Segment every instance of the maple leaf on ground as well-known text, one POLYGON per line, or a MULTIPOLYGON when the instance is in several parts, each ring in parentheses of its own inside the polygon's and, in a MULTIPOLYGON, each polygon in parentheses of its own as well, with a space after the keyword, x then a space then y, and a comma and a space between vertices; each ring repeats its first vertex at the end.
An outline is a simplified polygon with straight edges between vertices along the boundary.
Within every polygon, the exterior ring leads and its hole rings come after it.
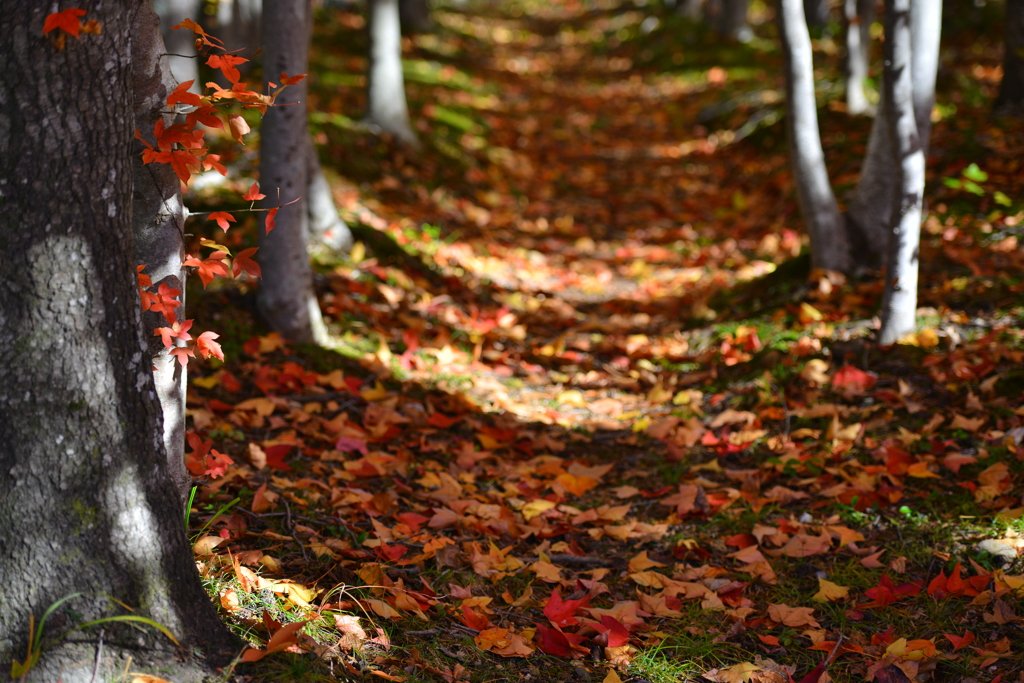
POLYGON ((954 645, 954 652, 955 652, 969 645, 974 641, 975 637, 973 633, 966 630, 964 636, 958 636, 946 633, 942 634, 954 645))
POLYGON ((266 464, 271 467, 282 470, 291 470, 291 467, 283 461, 294 446, 291 444, 279 444, 275 445, 267 446, 264 449, 267 457, 266 464))
POLYGON ((250 647, 243 654, 241 658, 243 662, 255 662, 260 660, 267 655, 276 652, 282 651, 298 643, 297 633, 307 622, 305 621, 287 623, 274 632, 271 638, 268 642, 265 651, 250 647))
POLYGON ((79 17, 83 16, 87 13, 84 9, 76 8, 71 8, 58 12, 49 14, 44 21, 43 34, 47 34, 59 28, 67 34, 78 38, 81 24, 79 17))
POLYGON ((883 607, 904 598, 919 594, 923 586, 921 582, 909 582, 896 586, 886 573, 880 577, 878 585, 865 591, 866 595, 871 598, 871 602, 859 605, 861 609, 872 607, 883 607))
POLYGON ((233 259, 232 266, 234 277, 237 278, 243 271, 255 278, 261 278, 261 270, 259 265, 250 258, 259 248, 251 248, 240 251, 233 259))
POLYGON ((547 654, 564 658, 576 658, 585 655, 589 651, 580 645, 584 639, 582 635, 565 633, 560 630, 537 624, 537 639, 536 641, 538 649, 547 654))
POLYGON ((545 615, 551 622, 554 626, 565 626, 578 624, 580 622, 574 617, 578 610, 587 608, 589 605, 589 596, 585 596, 580 599, 563 600, 557 587, 545 605, 543 611, 545 615))

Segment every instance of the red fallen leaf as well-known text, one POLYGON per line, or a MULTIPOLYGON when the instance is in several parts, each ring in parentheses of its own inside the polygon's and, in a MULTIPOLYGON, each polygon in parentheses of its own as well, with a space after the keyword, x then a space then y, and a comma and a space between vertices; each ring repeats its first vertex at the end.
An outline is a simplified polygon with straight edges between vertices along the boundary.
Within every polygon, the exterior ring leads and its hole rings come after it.
POLYGON ((923 586, 921 582, 910 582, 895 586, 887 574, 882 574, 878 585, 865 591, 866 595, 873 600, 869 603, 858 605, 859 608, 876 607, 886 606, 903 598, 919 594, 923 586))
POLYGON ((581 599, 563 600, 557 587, 545 605, 543 611, 546 617, 556 626, 563 626, 574 625, 579 623, 575 616, 579 609, 587 608, 589 604, 589 595, 581 599))
POLYGON ((772 635, 762 635, 758 634, 757 636, 760 641, 765 644, 771 646, 779 646, 780 642, 776 636, 772 635))
POLYGON ((215 399, 211 399, 207 404, 210 409, 219 412, 234 412, 234 406, 225 402, 215 399))
POLYGON ((600 625, 594 627, 601 633, 607 633, 607 647, 620 647, 627 644, 629 639, 629 631, 627 627, 618 620, 609 615, 601 615, 600 625))
POLYGON ((458 618, 468 627, 478 631, 484 630, 490 626, 489 620, 485 615, 477 614, 470 606, 462 606, 462 613, 458 618))
POLYGON ((875 672, 875 680, 879 683, 911 683, 911 681, 903 671, 898 667, 894 665, 889 665, 875 672))
POLYGON ((291 444, 277 444, 279 445, 268 446, 264 448, 267 458, 267 465, 276 469, 287 470, 291 470, 290 466, 283 460, 294 446, 291 444))
POLYGON ((49 14, 44 21, 43 34, 47 34, 54 30, 59 28, 68 34, 78 38, 79 36, 80 22, 78 18, 86 14, 85 10, 78 8, 70 8, 60 12, 49 14))
POLYGON ((232 264, 233 275, 236 279, 242 271, 256 278, 261 278, 261 270, 259 265, 250 258, 259 248, 251 248, 240 251, 234 258, 232 264))
POLYGON ((368 449, 365 440, 354 437, 344 436, 338 438, 335 444, 336 449, 345 452, 359 452, 364 455, 368 455, 368 449))
POLYGON ((756 538, 752 535, 748 533, 744 533, 735 535, 725 540, 725 545, 733 546, 742 549, 757 544, 756 538))
POLYGON ((434 412, 428 417, 427 422, 433 426, 444 429, 450 427, 461 419, 461 417, 450 417, 438 412, 434 412))
POLYGON ((927 594, 937 600, 944 598, 948 593, 946 588, 947 578, 941 569, 939 575, 935 576, 929 583, 927 590, 927 594))
POLYGON ((384 543, 376 549, 379 556, 386 561, 396 561, 406 554, 408 548, 401 545, 393 545, 384 543))
POLYGON ((219 212, 214 212, 209 215, 207 220, 216 221, 219 227, 226 232, 229 228, 229 222, 235 222, 236 220, 232 214, 224 211, 217 211, 219 212))
POLYGON ((243 654, 241 658, 243 662, 255 662, 260 660, 267 655, 276 652, 284 650, 298 642, 296 632, 302 628, 307 622, 303 621, 286 624, 275 631, 268 642, 265 650, 261 650, 249 647, 243 654))
MULTIPOLYGON (((833 648, 829 654, 813 669, 800 680, 800 683, 818 683, 821 676, 827 669, 829 665, 837 655, 844 636, 840 635, 833 648)), ((794 682, 790 675, 790 683, 794 682)))
POLYGON ((413 512, 404 512, 395 515, 395 519, 409 527, 413 533, 417 533, 422 525, 430 521, 430 518, 413 512))
POLYGON ((865 372, 851 365, 846 365, 838 370, 832 378, 832 385, 836 388, 852 394, 859 394, 865 392, 873 387, 877 379, 873 374, 865 372))
POLYGON ((540 650, 551 655, 566 658, 572 658, 574 651, 574 646, 578 646, 583 641, 584 637, 577 634, 568 634, 556 629, 537 624, 537 645, 540 650))
POLYGON ((964 636, 958 636, 944 633, 943 635, 953 644, 955 652, 967 646, 974 641, 975 637, 973 633, 966 630, 964 636))
POLYGON ((871 637, 871 645, 889 645, 895 641, 894 628, 893 626, 889 626, 889 628, 884 632, 880 634, 873 634, 871 637))

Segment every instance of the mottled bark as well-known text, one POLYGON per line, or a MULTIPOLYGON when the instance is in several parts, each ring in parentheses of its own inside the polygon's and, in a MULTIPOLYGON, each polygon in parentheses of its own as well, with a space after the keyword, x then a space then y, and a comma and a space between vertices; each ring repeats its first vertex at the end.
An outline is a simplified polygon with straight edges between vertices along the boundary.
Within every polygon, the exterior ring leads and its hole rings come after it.
POLYGON ((997 110, 1024 114, 1024 0, 1006 0, 1006 17, 1005 50, 1003 68, 1004 72, 999 95, 996 102, 997 110))
POLYGON ((845 63, 847 111, 851 114, 858 115, 868 112, 870 108, 865 91, 865 80, 868 76, 870 57, 870 25, 874 19, 875 9, 875 0, 845 0, 843 5, 846 30, 846 42, 845 63))
POLYGON ((153 0, 153 7, 160 18, 162 35, 168 53, 172 53, 168 58, 168 63, 175 82, 180 83, 191 80, 195 81, 190 91, 200 93, 202 85, 199 81, 198 62, 194 43, 195 35, 192 31, 181 29, 173 30, 172 27, 177 25, 184 19, 200 20, 202 16, 199 0, 153 0))
MULTIPOLYGON (((258 293, 259 311, 270 326, 292 341, 325 343, 327 336, 312 284, 312 272, 307 251, 309 236, 309 217, 304 195, 308 187, 310 146, 306 107, 307 85, 304 81, 285 90, 264 116, 261 127, 261 154, 260 169, 261 191, 268 196, 261 203, 263 209, 283 205, 276 217, 276 227, 268 234, 261 232, 259 257, 262 271, 262 281, 258 293)), ((306 0, 264 0, 263 11, 265 26, 264 81, 280 83, 282 72, 292 75, 306 73, 311 26, 311 6, 306 0)))
POLYGON ((925 154, 919 135, 920 123, 915 117, 915 89, 911 70, 912 46, 911 0, 886 0, 885 35, 885 108, 882 115, 888 120, 891 148, 896 156, 896 184, 891 190, 893 211, 890 221, 892 225, 881 314, 882 322, 878 340, 881 345, 892 344, 914 330, 916 318, 920 231, 925 174, 925 154))
MULTIPOLYGON (((141 6, 137 0, 87 0, 77 4, 104 26, 101 34, 69 38, 60 52, 41 31, 49 6, 13 0, 0 1, 0 167, 0 384, 0 663, 24 658, 30 613, 38 619, 51 604, 73 592, 86 593, 53 616, 43 632, 50 637, 78 619, 97 618, 121 610, 106 595, 120 600, 169 628, 186 647, 219 652, 233 643, 201 587, 183 527, 181 506, 168 470, 160 429, 160 411, 142 337, 133 250, 132 197, 133 122, 132 19, 141 6)), ((158 658, 167 666, 159 674, 181 681, 198 679, 197 670, 175 660, 165 638, 146 631, 108 627, 98 680, 114 680, 124 668, 120 657, 130 652, 139 666, 158 658)), ((29 681, 77 683, 91 680, 96 652, 93 633, 86 632, 46 650, 29 681)))
MULTIPOLYGON (((868 150, 861 171, 860 181, 848 208, 847 217, 852 227, 858 234, 858 243, 863 250, 854 257, 860 262, 878 264, 883 262, 887 252, 894 198, 891 191, 897 182, 896 172, 899 162, 891 145, 892 135, 888 128, 888 117, 880 115, 875 118, 869 137, 868 150)), ((911 0, 910 12, 912 56, 908 74, 912 83, 913 108, 921 146, 926 157, 931 126, 930 116, 934 103, 935 80, 938 66, 942 5, 941 0, 911 0)), ((879 106, 880 111, 885 109, 888 89, 883 82, 879 106)))
POLYGON ((778 21, 786 68, 787 108, 787 128, 794 181, 801 210, 811 242, 812 263, 814 267, 847 272, 851 266, 849 245, 842 216, 839 211, 826 168, 817 119, 811 43, 804 17, 802 0, 780 0, 778 4, 778 21))
POLYGON ((418 147, 418 141, 411 127, 406 99, 402 66, 401 39, 398 0, 369 0, 369 19, 368 23, 370 49, 368 79, 368 121, 410 146, 418 147))
MULTIPOLYGON (((142 164, 142 143, 136 140, 132 160, 134 185, 132 212, 137 264, 147 266, 145 272, 156 286, 165 284, 181 292, 178 298, 182 305, 175 309, 179 323, 185 319, 184 221, 179 179, 168 164, 142 164)), ((161 116, 168 127, 173 124, 174 114, 164 114, 167 93, 175 88, 175 82, 169 68, 159 27, 159 19, 150 5, 143 3, 135 18, 131 36, 132 46, 135 126, 151 145, 157 145, 152 129, 161 116)), ((153 331, 169 324, 161 313, 149 312, 143 314, 144 336, 161 406, 163 439, 170 472, 184 504, 192 479, 184 465, 186 372, 153 331)))

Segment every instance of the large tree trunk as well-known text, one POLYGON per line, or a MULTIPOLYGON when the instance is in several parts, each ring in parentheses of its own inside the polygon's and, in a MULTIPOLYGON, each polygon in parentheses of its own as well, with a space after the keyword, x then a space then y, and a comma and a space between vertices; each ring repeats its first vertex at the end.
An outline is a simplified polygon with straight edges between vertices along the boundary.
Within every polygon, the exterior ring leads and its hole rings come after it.
POLYGON ((167 59, 176 84, 191 80, 195 81, 190 90, 196 93, 202 92, 199 80, 198 61, 194 43, 195 35, 190 31, 182 29, 174 30, 170 28, 177 25, 186 18, 198 21, 202 15, 199 0, 153 0, 153 6, 160 18, 163 38, 167 52, 172 54, 167 59))
POLYGON ((745 43, 750 41, 753 37, 753 33, 748 23, 747 17, 749 0, 722 0, 722 14, 719 29, 721 34, 729 38, 745 43))
POLYGON ((892 226, 881 315, 882 321, 879 343, 884 345, 892 344, 915 329, 919 256, 919 242, 925 174, 925 153, 919 136, 920 120, 915 120, 915 86, 911 69, 912 41, 911 0, 886 0, 885 35, 885 107, 883 115, 887 120, 891 138, 890 144, 896 158, 896 179, 892 201, 893 212, 890 222, 892 226))
MULTIPOLYGON (((261 191, 268 196, 261 202, 264 209, 286 204, 276 215, 276 227, 268 234, 261 234, 259 256, 262 272, 262 281, 258 293, 259 310, 270 326, 290 340, 303 343, 326 343, 327 335, 312 284, 312 272, 307 251, 309 236, 309 220, 304 195, 308 185, 310 146, 306 107, 307 86, 305 80, 285 90, 264 116, 261 127, 261 154, 260 169, 261 191)), ((282 71, 290 76, 307 73, 307 57, 311 27, 311 4, 304 0, 264 0, 263 11, 265 25, 264 82, 280 83, 282 71)))
POLYGON ((1024 114, 1024 0, 1006 0, 1006 21, 1005 50, 1003 70, 1004 74, 996 104, 997 110, 1010 112, 1015 111, 1019 114, 1024 114))
MULTIPOLYGON (((855 257, 862 263, 882 263, 887 252, 894 198, 891 191, 897 182, 896 173, 899 162, 891 145, 892 137, 888 127, 888 117, 880 115, 875 118, 869 137, 868 150, 862 167, 860 180, 848 210, 847 217, 859 237, 857 241, 864 251, 855 257)), ((912 52, 909 74, 912 81, 913 108, 921 146, 927 156, 939 52, 942 6, 941 0, 911 0, 910 12, 912 52)), ((888 89, 883 84, 879 109, 883 112, 887 104, 885 100, 888 89)))
POLYGON ((846 51, 845 58, 847 111, 851 114, 858 115, 866 113, 870 108, 865 92, 865 81, 868 76, 870 57, 870 25, 874 19, 875 9, 875 0, 844 0, 844 18, 846 26, 846 51))
POLYGON ((369 0, 369 39, 370 46, 368 84, 368 121, 410 146, 418 147, 419 143, 411 127, 405 93, 402 65, 400 24, 398 0, 369 0))
MULTIPOLYGON (((108 616, 118 610, 111 596, 169 628, 186 647, 219 652, 233 643, 201 586, 184 531, 181 506, 169 474, 160 431, 160 411, 141 333, 132 228, 132 17, 141 4, 132 0, 79 2, 87 19, 102 21, 102 33, 70 38, 59 52, 41 30, 50 5, 0 0, 0 159, 0 369, 0 587, 0 662, 25 659, 30 614, 38 620, 51 604, 73 592, 86 593, 52 616, 43 632, 49 637, 79 620, 108 616)), ((159 659, 175 681, 197 680, 197 670, 176 659, 163 636, 108 626, 97 680, 115 680, 130 653, 139 668, 159 659)), ((63 639, 46 652, 27 680, 85 683, 93 678, 95 630, 82 637, 63 639)))
POLYGON ((399 0, 399 9, 401 29, 402 33, 411 35, 429 33, 433 31, 433 23, 430 16, 430 9, 427 0, 399 0))
MULTIPOLYGON (((143 145, 136 140, 132 162, 134 183, 132 211, 135 243, 135 257, 155 286, 165 284, 181 292, 177 298, 182 303, 175 310, 179 323, 185 320, 184 221, 179 179, 169 164, 143 164, 141 154, 143 145)), ((154 124, 162 115, 166 126, 173 124, 174 115, 164 114, 167 93, 175 88, 175 82, 169 68, 159 27, 159 19, 151 6, 144 3, 136 15, 132 30, 132 47, 135 126, 149 143, 155 146, 154 124)), ((150 311, 143 314, 144 334, 162 411, 163 439, 170 473, 184 502, 193 480, 184 465, 186 372, 153 331, 168 324, 162 314, 150 311)))
POLYGON ((794 181, 801 210, 810 237, 813 267, 846 272, 850 267, 850 252, 843 219, 838 209, 825 164, 818 125, 813 74, 812 48, 804 16, 802 0, 780 0, 778 8, 779 31, 786 65, 787 111, 787 128, 794 181))

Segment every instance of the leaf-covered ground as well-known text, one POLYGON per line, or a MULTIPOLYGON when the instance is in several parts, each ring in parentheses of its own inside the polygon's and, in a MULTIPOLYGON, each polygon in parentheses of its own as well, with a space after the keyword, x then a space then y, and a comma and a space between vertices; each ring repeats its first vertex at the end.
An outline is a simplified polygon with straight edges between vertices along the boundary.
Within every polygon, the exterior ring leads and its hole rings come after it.
MULTIPOLYGON (((405 39, 407 90, 424 151, 414 155, 361 126, 366 45, 362 16, 340 8, 319 13, 311 69, 312 120, 339 205, 360 240, 350 257, 318 259, 317 294, 339 347, 329 350, 293 347, 258 326, 246 285, 192 291, 189 302, 204 326, 221 332, 228 363, 193 364, 189 400, 193 469, 202 473, 189 519, 197 560, 229 623, 254 645, 234 675, 240 680, 569 681, 799 681, 835 649, 836 658, 817 681, 1023 681, 1024 344, 1021 331, 1024 123, 989 114, 999 77, 998 16, 985 7, 948 21, 929 169, 928 213, 923 233, 920 332, 894 348, 878 349, 871 341, 881 286, 876 272, 855 280, 810 270, 785 153, 781 69, 769 16, 754 12, 756 39, 741 47, 654 7, 614 2, 519 2, 434 12, 437 32, 405 39)), ((816 40, 827 160, 840 197, 854 186, 871 121, 843 113, 836 37, 816 40)), ((239 189, 250 186, 253 160, 240 156, 231 167, 239 189)), ((218 204, 202 190, 193 203, 218 204)))

